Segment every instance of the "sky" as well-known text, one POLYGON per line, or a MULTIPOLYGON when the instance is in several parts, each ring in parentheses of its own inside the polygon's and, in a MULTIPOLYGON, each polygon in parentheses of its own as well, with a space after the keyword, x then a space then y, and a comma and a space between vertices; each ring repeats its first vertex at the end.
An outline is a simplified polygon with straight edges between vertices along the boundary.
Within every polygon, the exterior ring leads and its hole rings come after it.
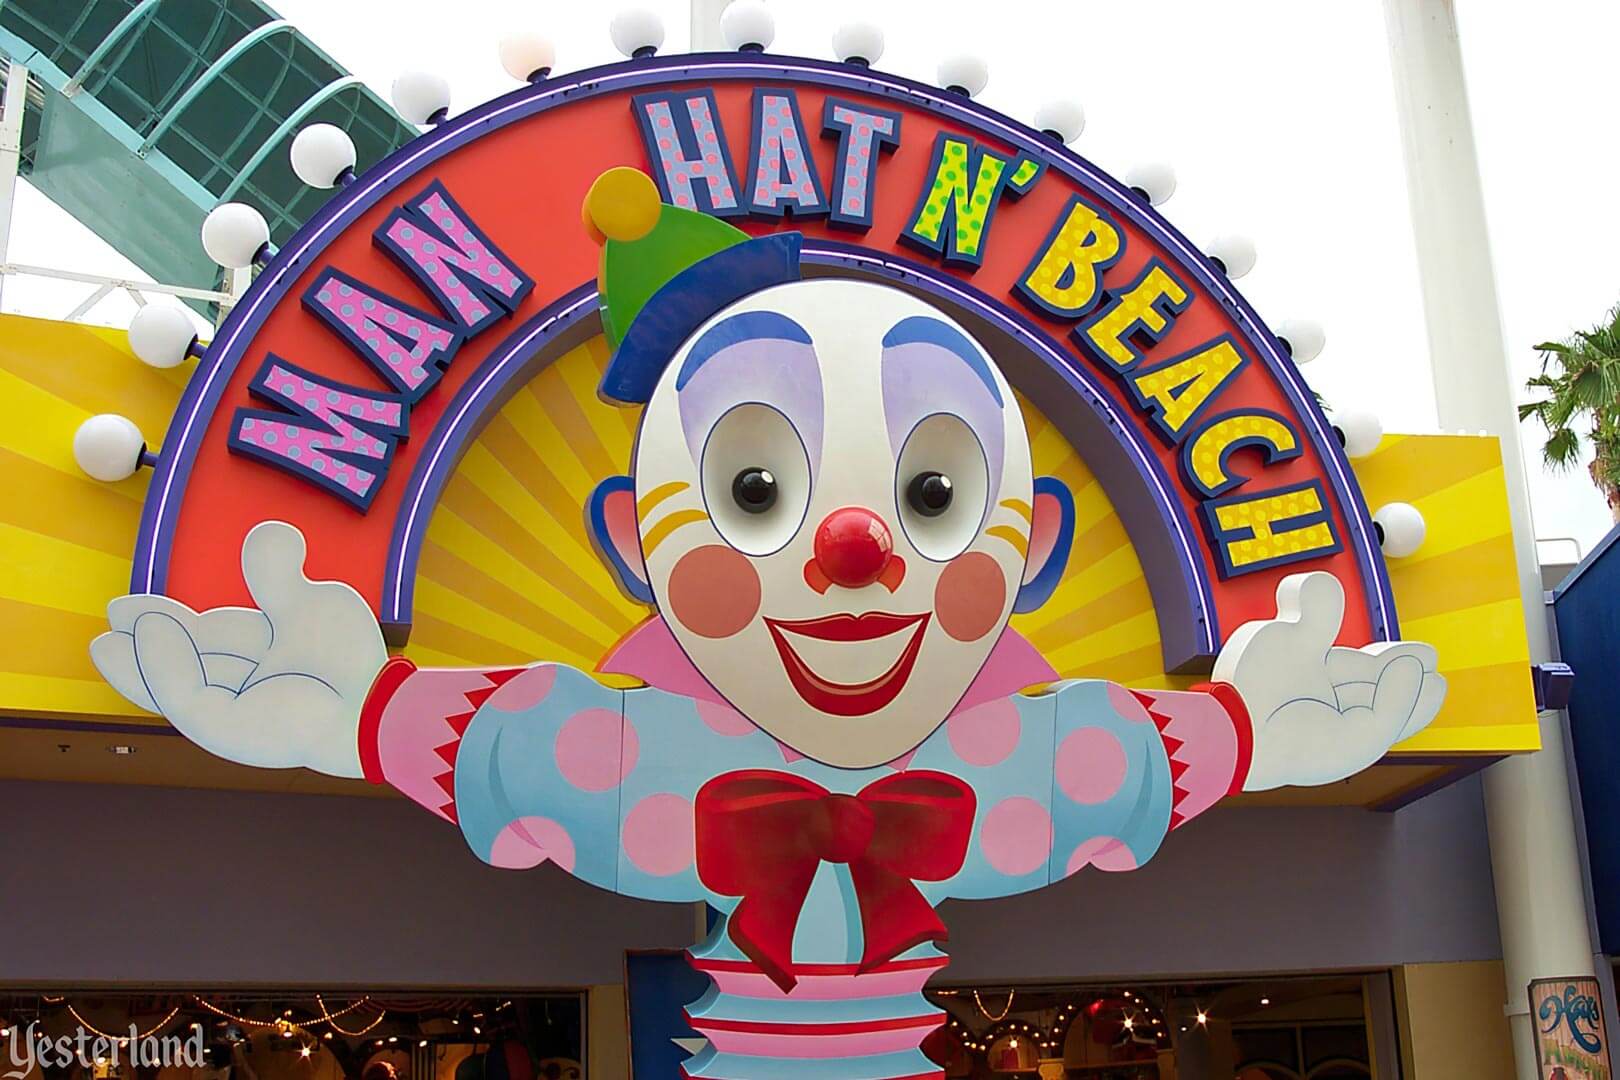
MULTIPOLYGON (((1327 348, 1303 373, 1333 408, 1376 411, 1389 432, 1434 432, 1436 416, 1382 6, 1372 0, 1057 0, 995 4, 995 17, 975 23, 972 4, 938 0, 774 0, 777 53, 829 57, 832 30, 855 16, 881 24, 888 38, 880 69, 932 82, 940 58, 970 50, 989 61, 990 81, 980 100, 1022 119, 1052 97, 1081 102, 1088 124, 1075 149, 1116 174, 1143 160, 1173 164, 1179 188, 1162 212, 1196 242, 1235 232, 1256 242, 1259 264, 1239 285, 1268 321, 1314 318, 1327 329, 1327 348)), ((1461 0, 1459 16, 1508 354, 1520 384, 1539 368, 1535 344, 1595 324, 1620 298, 1620 219, 1608 190, 1620 175, 1620 141, 1609 137, 1614 96, 1611 49, 1620 36, 1620 4, 1583 0, 1541 0, 1531 18, 1523 5, 1461 0)), ((619 5, 501 0, 271 0, 272 6, 385 97, 397 72, 430 67, 451 81, 454 113, 512 88, 495 55, 500 36, 515 28, 539 31, 554 39, 563 72, 616 60, 606 26, 619 5)), ((140 278, 139 271, 30 188, 20 185, 9 256, 15 262, 140 278)), ((1574 539, 1587 552, 1611 527, 1609 511, 1582 469, 1556 476, 1540 467, 1540 428, 1523 429, 1537 536, 1574 539)), ((90 287, 18 279, 5 285, 3 310, 64 317, 90 287)), ((685 51, 689 39, 687 3, 653 0, 669 32, 662 51, 685 51)), ((126 325, 134 304, 117 294, 92 309, 87 321, 126 325)), ((1544 545, 1544 557, 1566 560, 1566 545, 1544 545)))

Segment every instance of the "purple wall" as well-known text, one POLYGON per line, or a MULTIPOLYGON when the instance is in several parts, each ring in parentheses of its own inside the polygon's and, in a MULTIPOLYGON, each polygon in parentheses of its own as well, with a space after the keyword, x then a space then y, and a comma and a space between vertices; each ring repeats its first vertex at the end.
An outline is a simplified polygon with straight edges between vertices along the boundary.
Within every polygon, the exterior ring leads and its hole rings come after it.
POLYGON ((951 979, 1061 979, 1082 973, 1092 977, 1214 974, 1384 967, 1402 963, 1499 959, 1501 955, 1480 781, 1476 775, 1388 815, 1352 808, 1216 809, 1175 832, 1149 864, 1131 873, 1107 874, 1090 869, 1052 888, 998 902, 952 902, 943 911, 953 933, 951 979))
POLYGON ((684 944, 696 922, 691 906, 649 904, 608 895, 549 867, 527 873, 501 872, 478 861, 456 830, 402 799, 280 795, 124 786, 0 782, 0 982, 39 981, 363 986, 420 985, 568 987, 622 981, 622 950, 684 944))
MULTIPOLYGON (((295 985, 563 987, 621 981, 623 949, 683 946, 695 921, 691 907, 624 900, 577 883, 551 868, 522 873, 496 871, 475 860, 456 832, 405 801, 6 781, 0 789, 0 983, 89 982, 295 985)), ((1175 834, 1148 867, 1130 874, 1085 873, 1059 886, 1012 900, 948 904, 944 914, 953 931, 951 980, 1015 980, 1377 967, 1402 962, 1488 959, 1500 956, 1478 779, 1458 784, 1393 815, 1346 809, 1218 809, 1175 834)))

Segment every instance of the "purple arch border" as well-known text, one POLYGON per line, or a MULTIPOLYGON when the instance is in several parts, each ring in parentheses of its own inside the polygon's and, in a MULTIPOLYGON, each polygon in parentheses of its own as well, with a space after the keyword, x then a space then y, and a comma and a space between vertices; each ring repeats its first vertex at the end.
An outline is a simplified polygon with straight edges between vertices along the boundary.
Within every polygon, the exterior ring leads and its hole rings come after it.
MULTIPOLYGON (((455 117, 390 154, 332 197, 280 250, 225 321, 181 396, 143 508, 131 576, 131 592, 163 593, 184 488, 214 410, 260 326, 312 260, 363 213, 440 158, 493 130, 575 100, 644 86, 686 81, 784 78, 889 98, 989 133, 1099 194, 1109 207, 1178 256, 1182 267, 1206 290, 1235 313, 1242 334, 1305 423, 1306 436, 1323 459, 1348 525, 1348 540, 1373 606, 1369 614, 1375 640, 1398 637, 1394 601, 1369 514, 1339 443, 1315 399, 1255 310, 1180 232, 1092 163, 1024 125, 959 95, 895 76, 822 60, 726 53, 651 58, 606 66, 526 86, 455 117)), ((488 401, 469 392, 490 373, 482 369, 458 394, 449 413, 468 422, 442 427, 412 473, 406 503, 391 542, 388 574, 414 562, 410 531, 425 529, 425 508, 402 530, 418 492, 437 494, 460 452, 448 435, 469 440, 488 401)), ((1020 314, 940 273, 932 284, 885 250, 812 245, 833 261, 870 260, 869 271, 912 280, 926 289, 948 288, 999 316, 991 321, 1020 328, 1014 338, 1032 334, 1033 346, 1050 345, 1020 314)), ((522 356, 518 369, 547 342, 595 311, 587 288, 569 294, 514 330, 492 355, 522 356)), ((1185 663, 1218 647, 1218 626, 1193 612, 1192 654, 1165 657, 1185 663)), ((395 590, 385 577, 384 624, 409 611, 409 584, 395 590), (406 606, 390 605, 389 595, 396 592, 406 606)), ((1107 401, 1065 361, 1065 377, 1093 410, 1107 401)), ((1212 617, 1207 580, 1188 590, 1212 617)), ((1182 569, 1202 576, 1202 561, 1194 556, 1182 569)))

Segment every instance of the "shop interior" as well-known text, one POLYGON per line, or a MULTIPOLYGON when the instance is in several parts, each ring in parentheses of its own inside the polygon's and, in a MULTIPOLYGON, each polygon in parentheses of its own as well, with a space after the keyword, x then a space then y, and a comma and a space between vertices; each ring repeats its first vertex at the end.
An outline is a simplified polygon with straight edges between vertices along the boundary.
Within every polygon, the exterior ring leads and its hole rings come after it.
POLYGON ((1376 1004, 1368 996, 1388 991, 1388 980, 1338 976, 1219 982, 1175 982, 1104 985, 944 988, 929 993, 951 1018, 923 1047, 952 1080, 1066 1080, 1355 1080, 1372 1076, 1376 1004))
POLYGON ((0 1052, 12 1065, 11 1080, 581 1080, 585 1041, 583 994, 573 993, 473 997, 312 991, 249 995, 209 991, 138 995, 60 991, 0 994, 0 1052), (82 1055, 76 1041, 82 1029, 87 1035, 82 1055))
MULTIPOLYGON (((0 1049, 23 1080, 583 1080, 586 1042, 584 995, 572 992, 468 996, 299 991, 256 993, 210 991, 128 994, 101 991, 0 992, 0 1049), (87 1053, 64 1061, 55 1048, 83 1030, 87 1053)), ((923 1046, 952 1080, 1361 1080, 1375 1075, 1380 1011, 1390 1014, 1388 976, 1342 976, 1253 980, 1023 986, 956 986, 928 991, 949 1019, 923 1046)))

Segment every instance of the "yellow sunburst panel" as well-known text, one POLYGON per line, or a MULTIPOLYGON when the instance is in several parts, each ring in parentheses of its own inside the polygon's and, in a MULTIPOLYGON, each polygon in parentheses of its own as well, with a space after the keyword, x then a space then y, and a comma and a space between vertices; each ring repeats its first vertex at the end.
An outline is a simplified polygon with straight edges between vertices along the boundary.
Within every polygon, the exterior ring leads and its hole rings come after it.
POLYGON ((1064 678, 1100 677, 1144 688, 1186 684, 1188 680, 1164 674, 1160 638, 1150 593, 1140 560, 1106 494, 1078 453, 1034 406, 1020 394, 1019 400, 1030 436, 1032 461, 1036 475, 1053 475, 1066 482, 1074 496, 1076 507, 1075 543, 1065 573, 1049 601, 1038 610, 1014 617, 1012 625, 1034 643, 1064 678))
POLYGON ((160 726, 164 722, 131 706, 100 678, 89 660, 88 642, 106 628, 106 601, 127 591, 133 547, 149 473, 145 471, 115 485, 90 480, 75 466, 71 446, 75 429, 91 415, 113 411, 131 417, 154 445, 160 443, 190 368, 159 371, 140 363, 129 350, 123 331, 9 315, 0 317, 0 475, 6 476, 5 498, 0 499, 0 712, 26 715, 53 714, 138 719, 160 726))
POLYGON ((1415 555, 1387 562, 1403 637, 1428 642, 1437 648, 1440 669, 1448 680, 1447 702, 1426 731, 1396 747, 1398 753, 1514 752, 1538 749, 1540 745, 1499 441, 1471 436, 1391 436, 1385 437, 1374 454, 1352 463, 1370 508, 1394 501, 1410 502, 1422 513, 1428 529, 1424 544, 1415 555))
POLYGON ((447 484, 427 532, 418 568, 413 629, 406 653, 419 662, 442 664, 521 663, 544 657, 590 670, 614 643, 649 610, 625 597, 593 549, 584 525, 583 506, 597 481, 627 469, 638 410, 608 405, 594 393, 609 355, 605 341, 598 336, 559 357, 516 393, 479 435, 447 484))

